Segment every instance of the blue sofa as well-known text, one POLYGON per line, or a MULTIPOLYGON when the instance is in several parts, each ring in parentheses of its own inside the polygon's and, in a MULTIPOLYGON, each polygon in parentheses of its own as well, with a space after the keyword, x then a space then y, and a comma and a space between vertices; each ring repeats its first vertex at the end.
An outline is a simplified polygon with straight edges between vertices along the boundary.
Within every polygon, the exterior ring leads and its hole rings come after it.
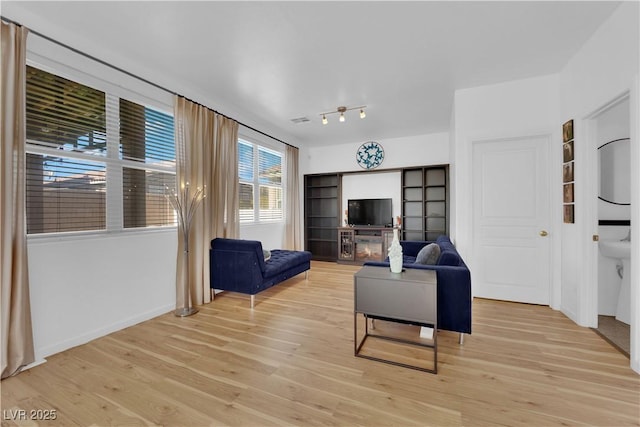
POLYGON ((265 261, 265 255, 260 241, 236 239, 216 238, 211 241, 210 252, 210 284, 211 288, 247 294, 251 296, 251 308, 253 308, 256 294, 272 286, 310 269, 311 253, 307 251, 271 250, 269 259, 265 261))
MULTIPOLYGON (((441 235, 435 242, 440 248, 441 253, 436 265, 415 264, 416 257, 421 248, 432 242, 420 241, 400 241, 403 251, 403 268, 427 269, 436 271, 438 286, 438 299, 437 303, 438 315, 438 329, 460 332, 460 342, 462 342, 463 333, 471 333, 472 310, 471 283, 470 271, 451 242, 448 236, 441 235)), ((389 267, 388 257, 384 262, 366 262, 365 265, 389 267)))

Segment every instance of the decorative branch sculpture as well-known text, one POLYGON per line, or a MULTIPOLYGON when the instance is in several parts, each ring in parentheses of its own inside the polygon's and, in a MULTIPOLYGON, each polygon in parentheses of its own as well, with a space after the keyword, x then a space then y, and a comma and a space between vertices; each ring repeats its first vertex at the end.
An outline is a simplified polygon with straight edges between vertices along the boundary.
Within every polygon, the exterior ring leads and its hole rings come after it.
POLYGON ((202 188, 198 187, 192 196, 189 182, 181 185, 180 192, 176 193, 175 190, 171 190, 167 187, 165 192, 165 196, 168 200, 176 213, 179 229, 182 230, 183 248, 183 283, 181 284, 183 295, 183 307, 177 308, 174 313, 177 316, 184 317, 192 315, 199 311, 191 305, 189 278, 189 240, 190 228, 193 217, 202 200, 206 197, 206 185, 202 188))

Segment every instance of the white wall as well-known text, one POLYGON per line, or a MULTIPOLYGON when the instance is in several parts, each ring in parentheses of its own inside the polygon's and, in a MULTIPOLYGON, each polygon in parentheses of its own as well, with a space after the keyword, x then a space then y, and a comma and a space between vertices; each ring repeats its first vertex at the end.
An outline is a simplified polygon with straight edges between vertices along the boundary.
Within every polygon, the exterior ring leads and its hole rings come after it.
POLYGON ((252 224, 240 224, 240 239, 257 240, 261 242, 264 249, 268 250, 275 249, 282 249, 284 240, 284 222, 272 222, 274 223, 252 224))
MULTIPOLYGON (((389 139, 383 139, 375 140, 382 145, 385 152, 385 158, 379 169, 400 168, 404 167, 430 165, 449 164, 449 140, 448 133, 431 134, 389 139)), ((332 145, 310 147, 304 150, 304 159, 301 155, 301 166, 304 174, 338 172, 360 171, 363 169, 356 163, 356 153, 359 146, 366 141, 361 141, 332 145)))
MULTIPOLYGON (((536 135, 551 135, 552 140, 562 141, 558 121, 558 76, 551 75, 456 91, 454 100, 455 110, 454 116, 455 128, 452 151, 452 202, 454 206, 452 213, 452 221, 455 225, 454 237, 458 248, 473 273, 474 257, 473 250, 472 161, 472 149, 474 142, 490 139, 525 137, 536 135)), ((549 233, 553 253, 559 253, 560 241, 555 231, 560 229, 562 192, 562 185, 552 186, 551 205, 553 218, 549 233)), ((562 143, 552 145, 550 169, 553 175, 550 182, 561 182, 562 143)), ((559 266, 554 265, 551 269, 552 279, 551 306, 557 308, 559 304, 559 266)))
MULTIPOLYGON (((590 119, 598 111, 626 92, 630 92, 631 112, 632 137, 638 126, 637 106, 639 89, 634 84, 638 79, 640 53, 639 40, 639 2, 623 2, 582 48, 569 61, 560 74, 561 112, 562 120, 574 119, 574 152, 576 164, 575 175, 576 207, 575 224, 564 224, 562 228, 563 249, 562 254, 562 310, 578 323, 585 326, 594 326, 597 321, 597 289, 592 268, 597 258, 597 244, 592 241, 591 236, 598 233, 597 224, 597 203, 594 198, 597 193, 597 176, 594 172, 597 155, 590 142, 594 136, 588 132, 593 128, 590 119)), ((640 318, 637 314, 640 305, 639 276, 638 269, 632 269, 631 278, 632 318, 631 331, 631 367, 640 372, 640 318)), ((632 195, 640 193, 637 168, 632 169, 632 195)), ((632 225, 640 222, 639 212, 632 202, 631 213, 632 225)), ((631 164, 639 165, 637 141, 632 139, 632 154, 636 155, 631 164)), ((632 239, 632 256, 639 252, 637 240, 632 239)))
POLYGON ((394 224, 396 217, 401 215, 401 173, 398 171, 380 172, 373 172, 347 174, 343 176, 342 183, 342 197, 341 204, 343 213, 347 208, 349 199, 361 199, 388 198, 392 198, 392 218, 387 219, 391 222, 393 217, 394 224))
POLYGON ((175 272, 177 248, 177 231, 173 228, 161 231, 137 232, 69 237, 28 237, 28 248, 31 304, 35 351, 37 360, 112 332, 173 310, 176 302, 175 272))

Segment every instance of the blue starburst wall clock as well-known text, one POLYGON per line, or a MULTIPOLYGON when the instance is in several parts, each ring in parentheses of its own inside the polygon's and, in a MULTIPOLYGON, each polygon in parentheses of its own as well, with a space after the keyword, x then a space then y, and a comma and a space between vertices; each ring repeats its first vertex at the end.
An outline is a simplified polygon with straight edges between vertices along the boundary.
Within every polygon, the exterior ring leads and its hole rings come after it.
POLYGON ((384 159, 384 152, 383 148, 380 144, 376 142, 370 141, 362 144, 358 149, 356 154, 356 158, 358 165, 365 169, 373 169, 381 165, 384 159))

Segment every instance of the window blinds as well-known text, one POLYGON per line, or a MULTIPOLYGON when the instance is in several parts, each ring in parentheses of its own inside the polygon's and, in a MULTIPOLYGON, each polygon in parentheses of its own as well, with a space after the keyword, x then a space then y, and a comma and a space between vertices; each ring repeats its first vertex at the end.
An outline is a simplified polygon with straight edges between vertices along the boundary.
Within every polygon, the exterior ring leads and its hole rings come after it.
POLYGON ((27 66, 26 112, 27 116, 26 131, 27 139, 30 144, 54 148, 66 151, 83 152, 90 152, 96 154, 106 154, 106 122, 105 93, 29 66, 27 66))
POLYGON ((238 165, 240 185, 240 221, 244 222, 281 220, 283 216, 282 165, 282 154, 264 147, 239 139, 238 150, 238 165))
POLYGON ((166 187, 175 188, 175 153, 173 117, 169 114, 115 96, 84 85, 29 66, 27 70, 26 96, 27 158, 27 233, 32 234, 59 232, 97 230, 125 228, 176 225, 175 215, 164 195, 166 187))

